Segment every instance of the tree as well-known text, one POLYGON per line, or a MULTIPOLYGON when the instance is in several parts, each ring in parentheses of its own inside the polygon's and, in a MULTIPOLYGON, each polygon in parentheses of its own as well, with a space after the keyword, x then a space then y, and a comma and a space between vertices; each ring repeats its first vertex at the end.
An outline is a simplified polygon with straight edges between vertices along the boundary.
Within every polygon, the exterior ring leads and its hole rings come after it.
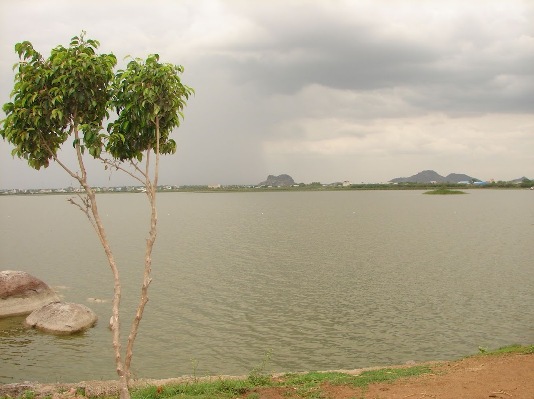
POLYGON ((129 398, 130 369, 135 341, 148 297, 148 290, 151 280, 152 252, 157 234, 157 219, 156 198, 160 154, 170 154, 176 152, 176 143, 169 137, 173 129, 179 126, 183 109, 193 90, 181 83, 180 77, 184 67, 159 62, 159 55, 150 55, 146 60, 136 59, 130 61, 126 69, 115 72, 116 58, 113 54, 97 54, 98 41, 85 38, 85 31, 80 36, 72 37, 69 47, 58 46, 52 50, 48 59, 43 58, 28 41, 16 44, 15 49, 21 61, 16 66, 17 70, 11 101, 2 106, 7 117, 1 122, 0 135, 14 146, 12 154, 27 161, 29 166, 38 170, 54 161, 81 185, 84 194, 68 200, 85 214, 93 227, 103 248, 113 275, 114 289, 111 323, 116 370, 119 377, 121 398, 129 398), (145 251, 144 272, 139 303, 129 333, 124 353, 120 341, 121 321, 120 317, 121 285, 120 274, 99 213, 95 192, 88 182, 85 159, 88 155, 101 161, 104 167, 122 171, 143 184, 150 207, 150 225, 145 251), (59 158, 58 152, 70 137, 77 161, 74 167, 68 165, 59 158), (110 111, 114 111, 115 119, 110 121, 110 111), (102 127, 107 122, 107 131, 102 127))
POLYGON ((533 187, 534 185, 534 180, 531 180, 525 177, 521 180, 520 187, 526 188, 533 187))

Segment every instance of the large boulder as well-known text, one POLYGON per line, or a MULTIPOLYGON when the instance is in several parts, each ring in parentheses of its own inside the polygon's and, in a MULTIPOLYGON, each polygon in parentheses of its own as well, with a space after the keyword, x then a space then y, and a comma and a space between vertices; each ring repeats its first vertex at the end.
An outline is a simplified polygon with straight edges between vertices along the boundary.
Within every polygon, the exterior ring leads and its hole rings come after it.
POLYGON ((60 302, 55 302, 44 306, 41 308, 32 312, 25 320, 25 325, 28 327, 36 328, 42 331, 55 334, 71 334, 83 331, 94 326, 97 321, 97 315, 91 309, 86 306, 81 304, 60 302))
POLYGON ((47 284, 26 272, 6 270, 7 271, 0 271, 0 318, 4 317, 28 314, 37 309, 47 304, 55 301, 59 301, 59 297, 47 284))

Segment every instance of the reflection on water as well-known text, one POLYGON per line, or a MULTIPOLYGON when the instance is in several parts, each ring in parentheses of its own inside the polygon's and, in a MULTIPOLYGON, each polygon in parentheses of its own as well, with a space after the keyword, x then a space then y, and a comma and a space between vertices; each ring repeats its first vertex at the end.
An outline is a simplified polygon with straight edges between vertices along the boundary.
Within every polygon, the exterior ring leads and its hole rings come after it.
MULTIPOLYGON (((25 316, 19 316, 2 319, 0 319, 0 337, 2 344, 14 349, 18 346, 23 347, 30 345, 33 341, 31 338, 31 334, 29 334, 23 326, 25 316)), ((9 355, 14 356, 14 353, 18 352, 15 350, 11 350, 9 355)))
MULTIPOLYGON (((43 334, 34 329, 25 328, 23 324, 25 316, 0 319, 0 340, 2 365, 0 367, 0 382, 5 383, 35 380, 32 376, 35 369, 40 376, 57 368, 54 364, 39 364, 42 355, 49 351, 53 351, 55 355, 55 362, 61 362, 63 358, 62 353, 67 354, 67 359, 76 353, 82 354, 88 343, 83 333, 67 336, 58 336, 43 334), (13 370, 18 370, 17 374, 13 374, 13 370)), ((46 374, 50 376, 45 381, 63 381, 58 373, 55 379, 52 374, 46 374)), ((67 379, 68 374, 64 374, 67 379)), ((74 357, 80 358, 80 355, 74 357)))
MULTIPOLYGON (((246 374, 260 362, 266 352, 272 352, 271 371, 289 371, 348 368, 455 357, 476 351, 478 346, 495 347, 509 343, 534 343, 534 269, 530 266, 534 255, 534 209, 530 191, 474 191, 464 196, 429 197, 417 192, 348 192, 204 194, 167 193, 159 196, 159 234, 154 257, 154 279, 136 348, 133 367, 137 377, 170 377, 187 374, 246 374)), ((23 269, 58 287, 67 301, 85 303, 100 316, 96 327, 77 337, 56 337, 21 328, 22 318, 0 319, 0 383, 27 380, 62 381, 115 378, 110 333, 107 328, 113 287, 104 257, 92 230, 83 217, 60 196, 0 198, 1 269, 23 269)), ((146 209, 143 195, 99 195, 100 204, 125 284, 124 305, 129 310, 135 304, 141 278, 146 219, 134 218, 146 209)))

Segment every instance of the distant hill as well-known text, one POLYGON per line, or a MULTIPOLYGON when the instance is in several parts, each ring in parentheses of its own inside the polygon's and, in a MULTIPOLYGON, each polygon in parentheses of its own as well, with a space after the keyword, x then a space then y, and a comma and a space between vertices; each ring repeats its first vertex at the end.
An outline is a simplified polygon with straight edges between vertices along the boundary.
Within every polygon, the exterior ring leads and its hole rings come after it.
POLYGON ((522 183, 525 180, 529 180, 529 181, 533 180, 528 178, 524 176, 510 181, 508 182, 516 184, 522 183))
POLYGON ((401 177, 390 180, 390 182, 395 183, 428 183, 432 182, 445 183, 456 183, 468 181, 479 181, 479 179, 474 178, 465 174, 452 173, 444 177, 440 175, 436 172, 432 170, 425 170, 414 175, 409 177, 401 177))
POLYGON ((266 180, 258 184, 258 185, 269 186, 275 186, 273 187, 282 186, 291 186, 295 184, 295 183, 292 177, 286 174, 282 174, 278 176, 270 175, 269 175, 266 180))

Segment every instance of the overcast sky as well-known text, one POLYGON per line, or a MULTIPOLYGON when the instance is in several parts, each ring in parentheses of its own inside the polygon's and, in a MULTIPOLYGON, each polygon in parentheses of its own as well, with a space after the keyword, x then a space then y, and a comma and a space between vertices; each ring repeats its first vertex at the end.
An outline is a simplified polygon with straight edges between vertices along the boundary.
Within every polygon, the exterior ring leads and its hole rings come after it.
MULTIPOLYGON (((256 184, 272 174, 288 173, 298 182, 383 182, 431 168, 441 174, 464 173, 480 179, 511 180, 525 175, 534 179, 534 2, 526 0, 446 0, 374 0, 370 1, 314 0, 153 0, 1 0, 0 5, 0 103, 8 102, 13 85, 13 64, 18 61, 13 45, 27 39, 45 56, 58 44, 67 46, 71 37, 85 30, 88 37, 101 41, 101 52, 113 52, 120 61, 127 55, 143 58, 152 53, 159 53, 162 61, 184 65, 183 82, 195 89, 196 94, 188 103, 183 124, 173 135, 178 144, 178 153, 164 158, 161 180, 162 184, 256 184)), ((75 183, 56 165, 36 172, 23 161, 12 158, 10 145, 0 140, 0 188, 66 187, 75 183)), ((105 186, 132 183, 126 177, 102 171, 99 165, 91 165, 92 184, 105 186)), ((70 143, 61 155, 72 161, 70 143)))

